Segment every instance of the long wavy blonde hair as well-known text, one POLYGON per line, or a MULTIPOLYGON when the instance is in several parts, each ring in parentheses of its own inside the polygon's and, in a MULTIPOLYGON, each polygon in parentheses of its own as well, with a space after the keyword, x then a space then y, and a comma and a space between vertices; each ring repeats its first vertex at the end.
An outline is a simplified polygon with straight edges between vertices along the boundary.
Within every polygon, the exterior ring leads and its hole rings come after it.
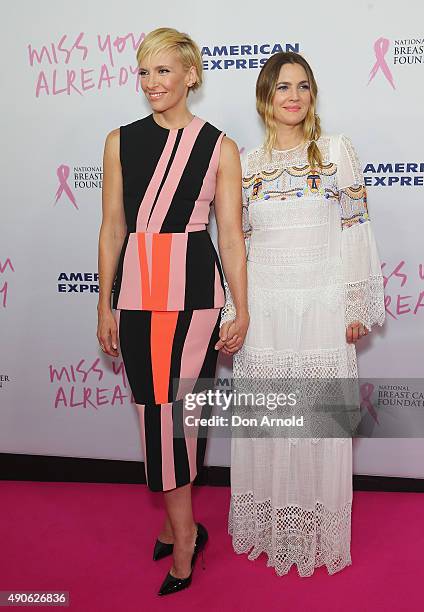
POLYGON ((318 88, 311 68, 308 63, 300 54, 293 52, 278 52, 269 58, 260 71, 256 85, 256 109, 264 122, 266 131, 265 146, 266 151, 270 155, 276 141, 277 131, 273 107, 273 101, 281 67, 286 64, 298 64, 303 67, 307 75, 310 87, 311 102, 306 116, 303 122, 303 136, 304 142, 310 142, 307 152, 309 165, 313 168, 322 166, 322 158, 321 153, 316 143, 321 134, 320 120, 316 112, 316 107, 318 88))

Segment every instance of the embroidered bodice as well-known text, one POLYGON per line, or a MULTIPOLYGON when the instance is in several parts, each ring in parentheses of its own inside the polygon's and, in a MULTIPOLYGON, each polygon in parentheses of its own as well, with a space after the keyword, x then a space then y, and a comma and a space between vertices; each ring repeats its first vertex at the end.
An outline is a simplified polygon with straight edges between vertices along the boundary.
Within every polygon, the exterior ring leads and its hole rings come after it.
MULTIPOLYGON (((344 135, 322 136, 317 142, 323 161, 321 168, 311 168, 308 161, 307 150, 309 143, 305 143, 287 151, 273 150, 269 156, 263 146, 248 152, 243 161, 242 191, 243 195, 243 228, 250 267, 249 292, 255 292, 255 284, 260 285, 263 294, 263 282, 255 283, 254 276, 260 272, 252 266, 255 262, 264 265, 259 277, 269 276, 276 289, 303 290, 302 297, 309 288, 321 296, 326 294, 331 305, 345 298, 346 324, 358 320, 369 328, 375 323, 384 322, 384 301, 381 269, 368 214, 366 190, 358 157, 350 140, 344 135)), ((227 299, 221 322, 234 318, 235 312, 227 285, 227 299)), ((293 292, 285 298, 295 300, 293 292)))

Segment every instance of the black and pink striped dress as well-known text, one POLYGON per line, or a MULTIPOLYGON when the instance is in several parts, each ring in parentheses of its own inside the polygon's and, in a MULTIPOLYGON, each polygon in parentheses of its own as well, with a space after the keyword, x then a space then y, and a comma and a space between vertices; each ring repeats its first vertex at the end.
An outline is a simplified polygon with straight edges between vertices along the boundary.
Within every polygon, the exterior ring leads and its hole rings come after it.
MULTIPOLYGON (((123 182, 123 194, 127 233, 118 265, 113 297, 113 306, 116 310, 121 351, 131 389, 139 412, 142 444, 145 460, 147 483, 153 491, 166 491, 192 482, 203 463, 206 444, 205 430, 186 425, 183 399, 186 393, 198 390, 202 379, 214 379, 218 352, 213 348, 219 338, 219 314, 225 301, 222 270, 216 251, 207 230, 210 208, 215 196, 216 178, 223 132, 196 116, 185 128, 168 130, 158 125, 152 115, 120 128, 120 154, 123 182)), ((209 408, 193 411, 196 416, 208 416, 209 408)))

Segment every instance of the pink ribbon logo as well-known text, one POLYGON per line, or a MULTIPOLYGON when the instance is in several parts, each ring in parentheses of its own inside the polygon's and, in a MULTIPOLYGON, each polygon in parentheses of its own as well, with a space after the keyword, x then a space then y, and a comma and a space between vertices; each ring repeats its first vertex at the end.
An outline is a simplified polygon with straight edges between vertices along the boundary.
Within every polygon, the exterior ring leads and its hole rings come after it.
POLYGON ((373 405, 370 399, 374 390, 374 385, 370 383, 365 383, 360 386, 361 401, 360 406, 360 410, 367 409, 377 424, 379 424, 377 414, 373 405))
POLYGON ((59 186, 56 193, 56 198, 54 204, 56 204, 64 191, 69 199, 77 210, 78 208, 74 195, 71 190, 67 182, 70 174, 69 166, 65 165, 60 165, 57 169, 57 176, 59 180, 59 186))
POLYGON ((386 78, 394 89, 396 89, 394 84, 393 77, 385 58, 390 45, 390 41, 385 38, 381 37, 375 41, 374 45, 374 49, 376 61, 370 72, 370 76, 368 84, 373 80, 377 73, 379 69, 382 71, 386 78))

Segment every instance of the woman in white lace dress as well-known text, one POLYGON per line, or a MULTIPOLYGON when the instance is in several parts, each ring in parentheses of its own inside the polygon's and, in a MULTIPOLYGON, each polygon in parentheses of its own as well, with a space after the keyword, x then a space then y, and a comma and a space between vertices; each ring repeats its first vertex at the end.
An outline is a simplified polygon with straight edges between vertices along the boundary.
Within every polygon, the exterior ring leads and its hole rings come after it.
MULTIPOLYGON (((244 226, 248 255, 248 294, 250 325, 244 345, 234 358, 234 379, 356 379, 358 375, 355 342, 376 324, 383 325, 385 313, 381 268, 367 208, 365 187, 360 163, 350 140, 344 135, 322 136, 316 110, 317 86, 312 72, 306 61, 297 53, 277 53, 269 59, 261 71, 256 86, 257 108, 266 128, 265 144, 247 154, 243 166, 244 226)), ((350 550, 352 489, 352 441, 350 437, 281 437, 277 435, 263 438, 232 437, 230 532, 235 551, 255 559, 264 551, 278 575, 286 574, 294 563, 300 576, 311 576, 316 567, 325 565, 330 575, 351 564, 350 550)), ((227 327, 234 314, 229 292, 222 322, 227 327)), ((225 345, 228 353, 236 349, 236 338, 225 345)))

